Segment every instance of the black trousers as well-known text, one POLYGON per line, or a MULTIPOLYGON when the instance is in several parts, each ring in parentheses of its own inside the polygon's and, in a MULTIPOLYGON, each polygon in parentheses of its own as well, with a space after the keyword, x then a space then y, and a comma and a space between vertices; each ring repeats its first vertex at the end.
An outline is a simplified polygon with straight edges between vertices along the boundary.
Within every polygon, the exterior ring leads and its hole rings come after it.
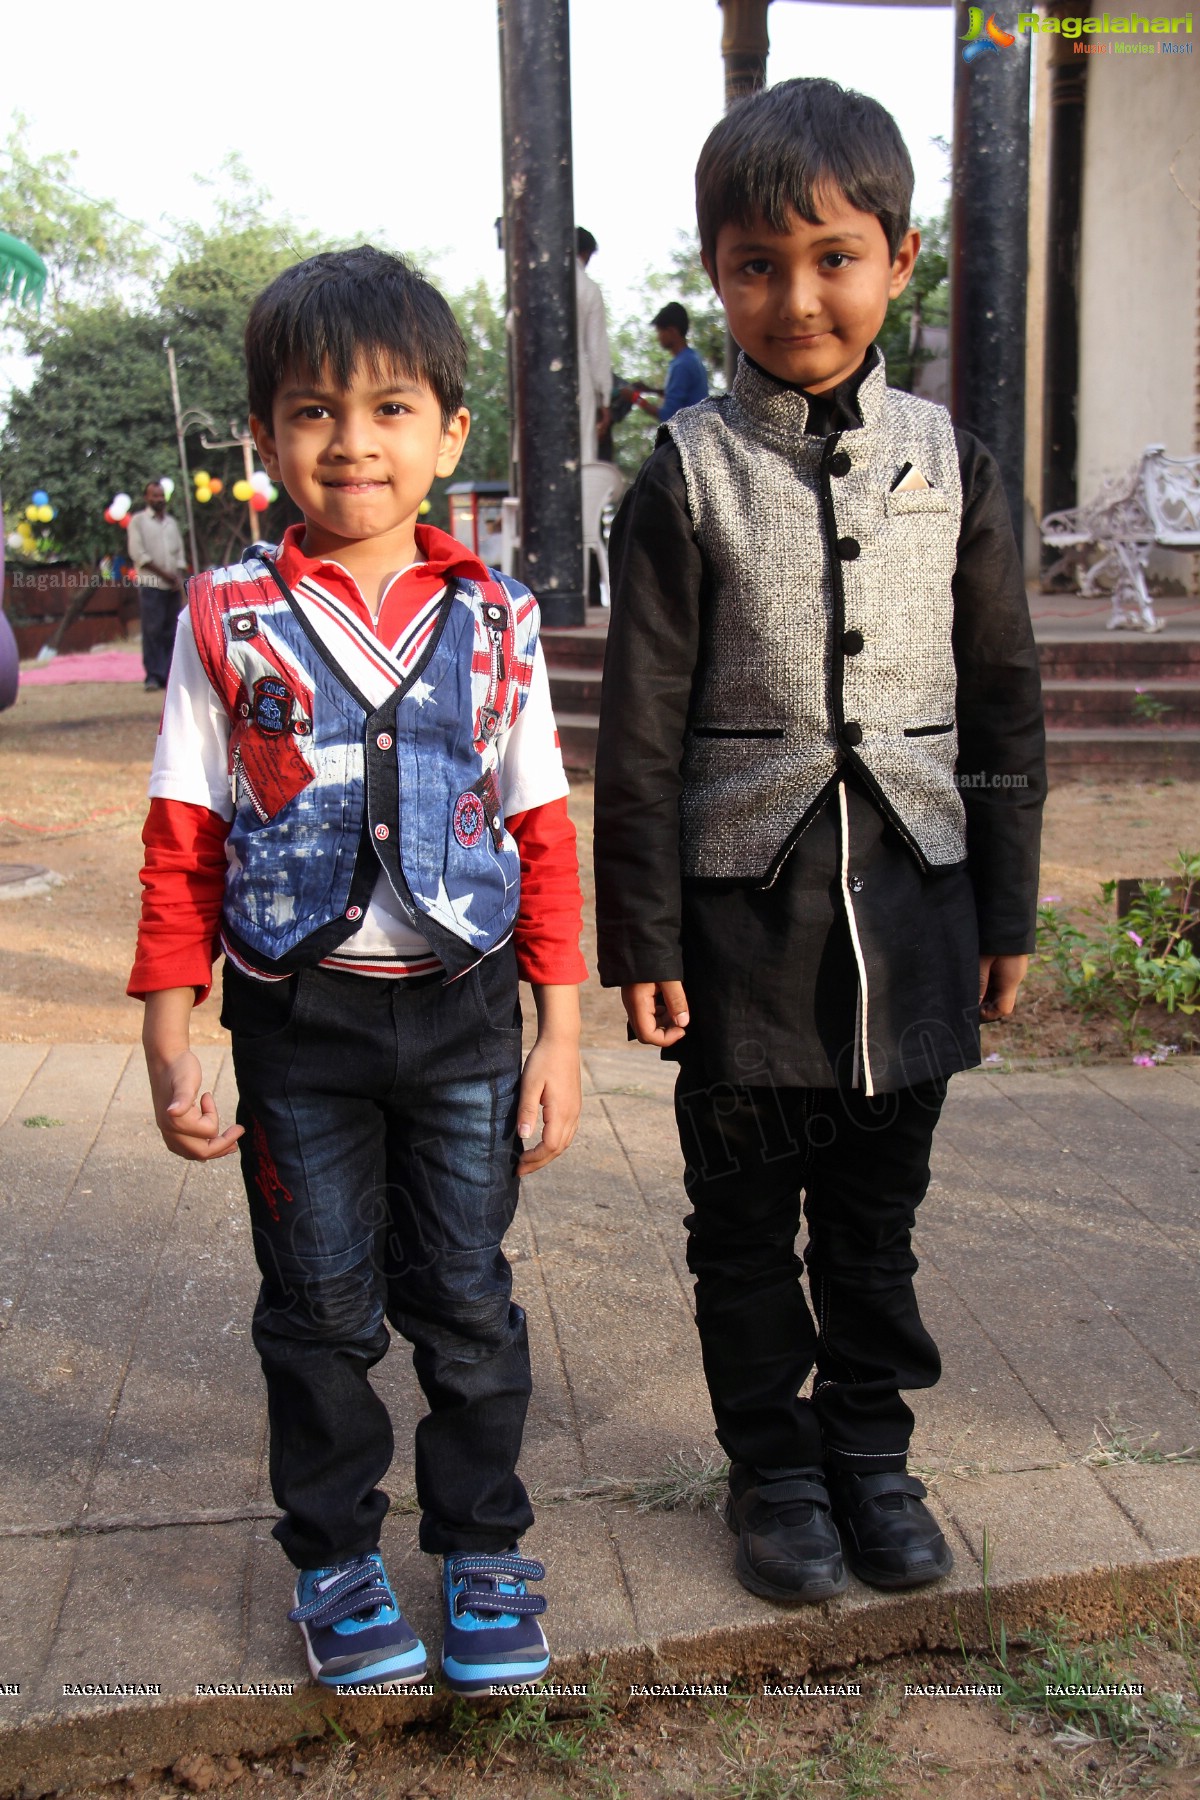
POLYGON ((139 589, 143 663, 147 680, 155 680, 165 687, 170 671, 178 618, 183 602, 183 593, 178 590, 167 590, 141 585, 139 589))
POLYGON ((903 1467, 914 1420, 900 1390, 931 1387, 941 1375, 938 1351, 920 1319, 912 1278, 918 1266, 910 1241, 917 1206, 928 1188, 930 1144, 947 1089, 944 1077, 869 1100, 859 1091, 708 1084, 685 1061, 676 1090, 676 1114, 686 1162, 688 1265, 695 1277, 696 1319, 719 1442, 733 1461, 770 1469, 819 1464, 861 1474, 903 1467), (796 1252, 803 1199, 808 1240, 802 1261, 796 1252), (798 1392, 815 1368, 812 1399, 798 1392), (806 1269, 811 1308, 801 1281, 806 1269))

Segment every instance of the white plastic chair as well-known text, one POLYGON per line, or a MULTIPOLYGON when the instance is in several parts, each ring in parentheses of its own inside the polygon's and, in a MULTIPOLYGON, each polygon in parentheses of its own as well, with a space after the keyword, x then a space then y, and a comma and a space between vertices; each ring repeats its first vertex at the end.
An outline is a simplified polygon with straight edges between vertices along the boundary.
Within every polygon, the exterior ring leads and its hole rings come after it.
POLYGON ((610 604, 609 568, 607 549, 607 528, 611 514, 627 486, 624 475, 614 463, 598 462, 584 462, 581 469, 582 513, 584 564, 584 592, 588 590, 589 554, 596 556, 600 574, 601 604, 606 607, 610 604))

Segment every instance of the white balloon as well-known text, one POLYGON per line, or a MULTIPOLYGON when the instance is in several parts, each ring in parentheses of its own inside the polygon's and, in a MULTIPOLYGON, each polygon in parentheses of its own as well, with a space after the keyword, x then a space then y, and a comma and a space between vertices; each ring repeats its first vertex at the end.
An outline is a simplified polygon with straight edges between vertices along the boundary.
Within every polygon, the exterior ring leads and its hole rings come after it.
POLYGON ((168 477, 162 477, 159 482, 164 494, 165 499, 169 501, 173 495, 175 484, 172 478, 168 477))
POLYGON ((251 485, 256 491, 268 494, 272 485, 270 476, 264 471, 258 470, 250 477, 251 485))
POLYGON ((116 519, 120 519, 129 511, 132 503, 130 494, 123 492, 119 492, 114 496, 109 509, 116 519))

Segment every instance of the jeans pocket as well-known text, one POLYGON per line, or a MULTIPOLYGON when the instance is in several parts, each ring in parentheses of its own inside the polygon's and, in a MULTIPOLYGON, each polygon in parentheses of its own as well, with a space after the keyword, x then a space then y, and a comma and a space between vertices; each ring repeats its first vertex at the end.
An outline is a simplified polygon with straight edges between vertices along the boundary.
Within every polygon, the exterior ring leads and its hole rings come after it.
POLYGON ((223 970, 221 1024, 240 1040, 260 1042, 281 1034, 298 1020, 300 989, 306 971, 297 972, 283 980, 261 981, 244 975, 226 958, 223 970))
POLYGON ((515 949, 511 941, 484 958, 466 977, 471 982, 483 1023, 493 1033, 512 1033, 519 1038, 522 1028, 522 1020, 515 949))

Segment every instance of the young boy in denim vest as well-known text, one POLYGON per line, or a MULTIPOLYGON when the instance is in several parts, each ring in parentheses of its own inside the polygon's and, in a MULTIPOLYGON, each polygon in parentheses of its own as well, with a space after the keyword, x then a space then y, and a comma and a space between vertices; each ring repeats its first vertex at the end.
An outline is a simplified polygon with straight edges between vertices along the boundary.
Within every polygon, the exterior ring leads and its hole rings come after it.
POLYGON ((905 1462, 914 1418, 900 1391, 933 1385, 941 1363, 916 1306, 911 1233, 949 1075, 979 1061, 979 1021, 1009 1015, 1033 945, 1044 752, 1036 651, 1004 491, 990 455, 940 408, 888 387, 875 337, 914 269, 920 235, 908 225, 913 171, 895 122, 877 103, 828 81, 798 80, 742 102, 710 134, 696 171, 701 253, 741 353, 732 392, 676 415, 626 498, 613 532, 614 595, 598 752, 595 831, 600 977, 621 989, 633 1036, 678 1059, 677 1117, 685 1159, 697 1324, 719 1439, 732 1461, 726 1519, 738 1538, 736 1570, 748 1589, 780 1601, 818 1601, 845 1588, 845 1566, 885 1589, 918 1586, 948 1572, 952 1554, 905 1462), (796 1257, 802 1198, 808 1248, 796 1257))
POLYGON ((501 1244, 516 1207, 518 1180, 565 1150, 579 1119, 580 891, 534 597, 418 517, 434 478, 452 473, 467 437, 464 342, 445 300, 404 261, 366 248, 315 257, 281 274, 256 301, 245 333, 253 432, 263 463, 304 515, 281 542, 192 581, 180 629, 151 784, 142 924, 130 992, 146 998, 144 1038, 157 1119, 169 1149, 196 1161, 240 1151, 262 1281, 252 1329, 267 1383, 272 1491, 284 1514, 274 1531, 297 1570, 293 1609, 315 1677, 333 1686, 419 1680, 427 1659, 389 1584, 378 1548, 393 1441, 389 1415, 367 1378, 395 1330, 408 1339, 429 1410, 415 1431, 421 1548, 444 1557, 443 1674, 461 1692, 537 1679, 548 1665, 539 1564, 517 1553, 533 1514, 516 1468, 531 1381, 526 1329, 501 1244), (236 1125, 223 1130, 189 1045, 189 1011, 209 990, 214 939, 225 954, 224 1007, 240 1094, 236 1125), (522 1069, 518 973, 533 983, 539 1033, 522 1069))

